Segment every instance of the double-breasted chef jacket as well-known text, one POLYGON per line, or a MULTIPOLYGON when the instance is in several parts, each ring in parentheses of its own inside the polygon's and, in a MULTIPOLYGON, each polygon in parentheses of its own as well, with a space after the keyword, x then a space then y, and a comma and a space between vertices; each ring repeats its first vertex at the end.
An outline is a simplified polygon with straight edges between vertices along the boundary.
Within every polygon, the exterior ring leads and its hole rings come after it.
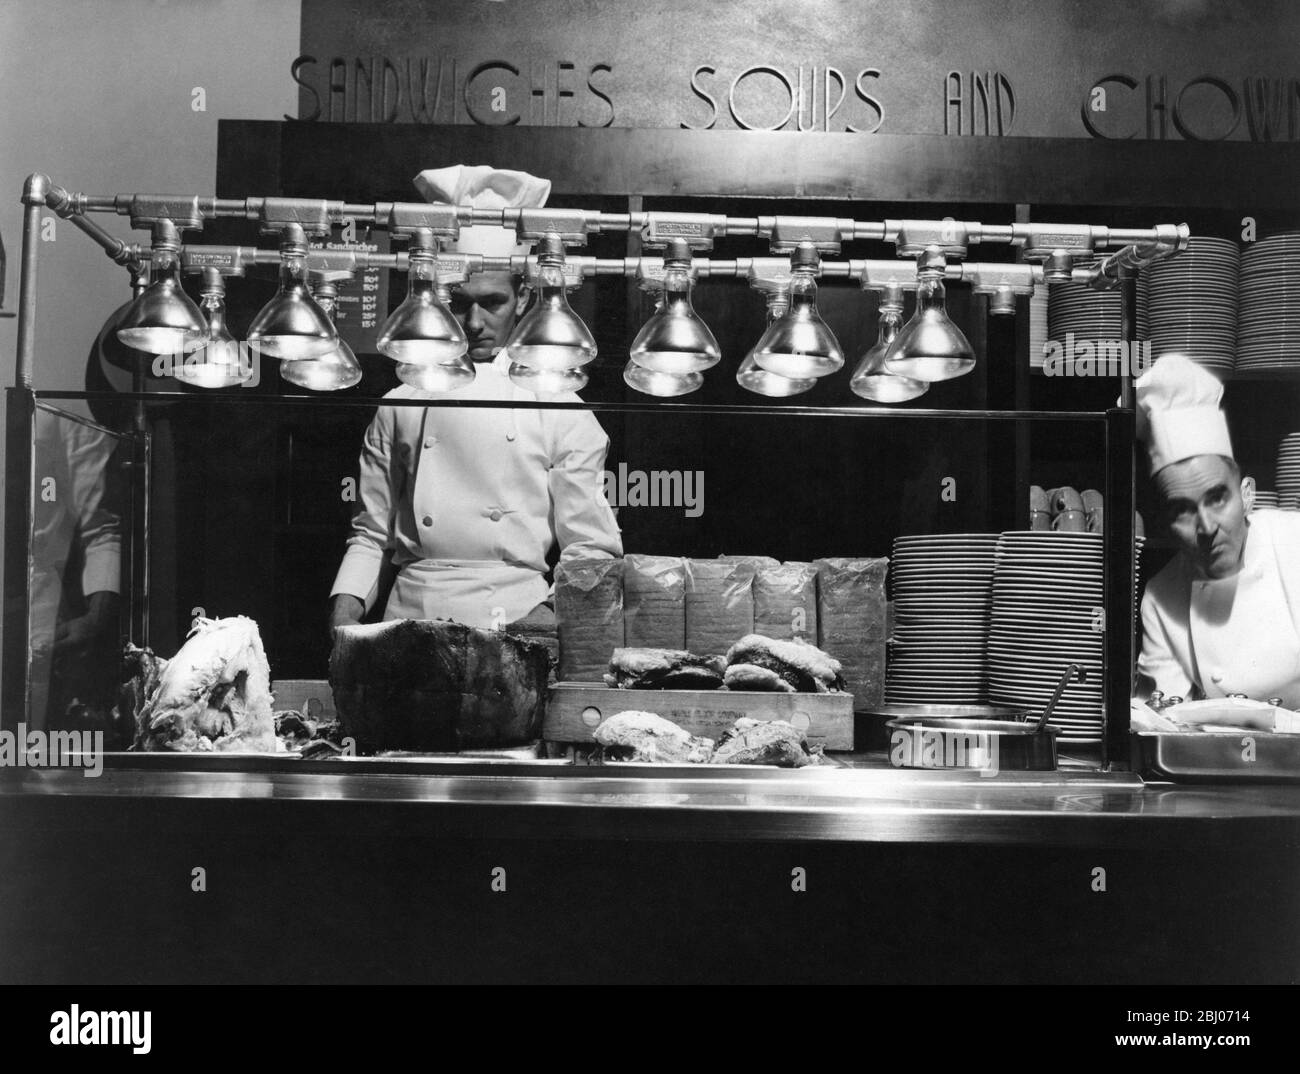
POLYGON ((384 552, 391 547, 398 573, 384 610, 384 618, 451 619, 475 627, 498 628, 525 616, 548 597, 546 557, 554 541, 560 544, 561 560, 621 556, 622 538, 604 491, 604 471, 609 439, 590 411, 528 409, 538 399, 576 402, 576 393, 540 395, 514 385, 508 378, 509 360, 501 353, 490 362, 475 363, 476 380, 454 392, 434 393, 402 385, 385 398, 446 398, 514 401, 520 408, 380 407, 365 436, 360 461, 359 508, 331 594, 348 593, 360 598, 369 610, 376 597, 384 552))
POLYGON ((1144 637, 1138 668, 1167 696, 1216 698, 1238 693, 1259 701, 1279 696, 1285 708, 1300 708, 1300 513, 1265 509, 1250 513, 1241 571, 1224 579, 1200 579, 1181 552, 1148 584, 1141 608, 1144 637))

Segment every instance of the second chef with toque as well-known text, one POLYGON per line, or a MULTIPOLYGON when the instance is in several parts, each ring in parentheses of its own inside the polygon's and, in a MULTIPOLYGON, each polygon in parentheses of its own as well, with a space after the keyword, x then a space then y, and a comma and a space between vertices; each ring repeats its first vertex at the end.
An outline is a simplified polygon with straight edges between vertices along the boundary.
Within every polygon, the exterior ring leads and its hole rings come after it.
POLYGON ((1243 476, 1234 459, 1225 417, 1219 407, 1222 384, 1186 357, 1164 356, 1136 382, 1138 433, 1148 446, 1154 483, 1179 554, 1148 584, 1142 603, 1143 644, 1138 666, 1140 696, 1153 688, 1189 700, 1241 694, 1260 702, 1278 696, 1287 709, 1300 708, 1300 513, 1271 510, 1252 511, 1254 480, 1243 476))
MULTIPOLYGON (((476 378, 453 393, 426 392, 403 384, 387 397, 479 399, 518 402, 514 408, 380 407, 365 436, 360 459, 359 508, 331 594, 331 627, 360 622, 377 598, 385 551, 390 551, 396 573, 383 618, 449 619, 484 629, 518 623, 524 631, 543 633, 555 623, 546 578, 548 552, 558 542, 561 559, 622 555, 621 535, 602 488, 609 439, 590 411, 529 409, 538 396, 508 380, 509 359, 499 353, 527 302, 527 289, 508 273, 474 274, 453 293, 452 309, 466 332, 476 378)), ((421 172, 415 183, 429 200, 486 209, 545 206, 551 183, 522 172, 479 166, 457 166, 421 172)), ((453 251, 501 257, 527 252, 505 228, 463 227, 453 251)), ((545 398, 578 402, 571 392, 545 398)))

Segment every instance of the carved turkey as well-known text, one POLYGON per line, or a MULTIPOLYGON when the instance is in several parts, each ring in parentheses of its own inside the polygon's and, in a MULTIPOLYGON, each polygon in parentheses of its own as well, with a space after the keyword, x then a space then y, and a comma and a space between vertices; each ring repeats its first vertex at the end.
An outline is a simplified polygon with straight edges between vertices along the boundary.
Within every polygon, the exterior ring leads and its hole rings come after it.
POLYGON ((273 752, 277 749, 270 686, 270 670, 256 623, 245 616, 237 616, 215 620, 199 618, 186 643, 164 667, 156 687, 137 717, 136 750, 223 751, 239 750, 273 752))

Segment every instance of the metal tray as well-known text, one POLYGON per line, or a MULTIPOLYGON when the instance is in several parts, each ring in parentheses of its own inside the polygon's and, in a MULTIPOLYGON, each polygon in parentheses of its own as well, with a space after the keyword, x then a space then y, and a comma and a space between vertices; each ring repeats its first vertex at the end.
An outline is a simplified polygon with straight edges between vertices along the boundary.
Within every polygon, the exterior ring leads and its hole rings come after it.
POLYGON ((1188 733, 1130 732, 1132 769, 1147 778, 1161 779, 1179 783, 1244 783, 1251 782, 1300 783, 1300 735, 1267 733, 1244 730, 1233 733, 1188 733))

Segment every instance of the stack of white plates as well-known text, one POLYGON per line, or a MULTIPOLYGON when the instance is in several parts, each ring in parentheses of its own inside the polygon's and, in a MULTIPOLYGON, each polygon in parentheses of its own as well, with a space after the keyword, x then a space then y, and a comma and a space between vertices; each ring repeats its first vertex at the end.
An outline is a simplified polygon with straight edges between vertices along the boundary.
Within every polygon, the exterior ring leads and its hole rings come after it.
MULTIPOLYGON (((1121 298, 1119 289, 1095 290, 1084 283, 1052 284, 1049 289, 1048 312, 1048 338, 1065 349, 1068 336, 1072 335, 1076 348, 1083 342, 1112 341, 1123 341, 1121 333, 1121 298)), ((1148 339, 1148 319, 1140 302, 1137 311, 1138 340, 1148 339)), ((1065 360, 1069 366, 1071 355, 1066 349, 1065 360)))
POLYGON ((1267 237, 1248 245, 1241 258, 1237 361, 1237 372, 1280 372, 1300 370, 1300 232, 1284 232, 1267 237))
POLYGON ((1045 348, 1049 338, 1048 329, 1049 288, 1037 285, 1029 302, 1029 350, 1031 370, 1042 370, 1045 363, 1045 348))
POLYGON ((1256 489, 1253 509, 1268 508, 1277 508, 1279 505, 1279 499, 1278 494, 1274 491, 1256 489))
POLYGON ((988 649, 988 701, 1042 711, 1066 665, 1077 664, 1086 672, 1086 682, 1069 684, 1051 721, 1061 729, 1061 744, 1090 745, 1100 743, 1104 711, 1102 666, 1104 638, 1103 595, 1103 538, 1099 534, 1029 531, 1003 532, 998 542, 988 649))
POLYGON ((990 625, 990 602, 998 534, 955 534, 896 538, 890 569, 893 610, 893 639, 887 669, 887 698, 891 703, 978 704, 985 702, 986 642, 990 625))
POLYGON ((1278 507, 1290 507, 1291 503, 1300 497, 1300 432, 1289 434, 1283 438, 1279 445, 1276 463, 1275 480, 1275 489, 1278 507))
POLYGON ((1139 585, 1142 555, 1146 541, 1146 536, 1136 536, 1135 541, 1134 572, 1133 619, 1133 633, 1136 638, 1139 633, 1140 605, 1141 595, 1139 591, 1139 585))
POLYGON ((1224 380, 1233 373, 1237 341, 1239 249, 1235 241, 1197 236, 1192 238, 1187 250, 1153 265, 1139 275, 1139 305, 1146 308, 1150 328, 1151 358, 1157 360, 1165 354, 1178 353, 1186 355, 1224 380))

